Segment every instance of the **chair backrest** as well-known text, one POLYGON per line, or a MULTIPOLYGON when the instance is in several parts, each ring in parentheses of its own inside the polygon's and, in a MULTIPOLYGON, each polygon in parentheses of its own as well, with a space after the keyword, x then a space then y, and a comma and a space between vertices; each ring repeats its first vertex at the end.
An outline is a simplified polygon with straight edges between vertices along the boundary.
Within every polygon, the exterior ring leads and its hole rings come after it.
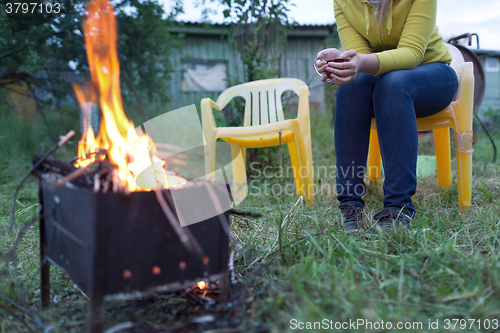
POLYGON ((463 67, 465 62, 462 54, 459 49, 454 46, 450 44, 446 44, 452 56, 452 62, 450 63, 450 67, 452 67, 455 71, 459 80, 460 80, 462 73, 463 67))
POLYGON ((227 105, 233 98, 240 96, 245 99, 245 109, 243 126, 252 126, 273 123, 284 120, 281 98, 282 94, 287 90, 291 90, 300 96, 300 88, 307 85, 299 79, 291 78, 279 78, 277 79, 270 79, 254 81, 242 84, 228 88, 218 97, 217 104, 221 109, 227 105))

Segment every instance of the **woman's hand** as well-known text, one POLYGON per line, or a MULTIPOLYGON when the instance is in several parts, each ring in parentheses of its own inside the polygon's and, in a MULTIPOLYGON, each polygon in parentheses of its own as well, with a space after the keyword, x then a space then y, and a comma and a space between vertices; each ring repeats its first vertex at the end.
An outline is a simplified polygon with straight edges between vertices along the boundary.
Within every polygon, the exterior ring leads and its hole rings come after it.
MULTIPOLYGON (((330 83, 331 85, 335 84, 344 85, 349 83, 355 80, 357 74, 360 70, 362 60, 360 54, 359 56, 355 50, 346 50, 341 53, 335 60, 328 63, 326 67, 324 65, 326 74, 321 78, 324 83, 327 79, 331 79, 330 83)), ((318 61, 318 68, 320 63, 318 61)))
POLYGON ((330 49, 325 49, 321 51, 317 54, 316 66, 318 70, 319 73, 324 73, 323 77, 321 79, 322 82, 324 82, 328 79, 330 79, 329 77, 329 73, 326 73, 326 69, 328 66, 328 62, 326 61, 331 61, 336 58, 338 58, 339 54, 343 51, 341 51, 335 48, 328 48, 330 49))
POLYGON ((334 84, 345 85, 355 80, 358 72, 363 72, 372 74, 376 74, 378 72, 380 64, 378 56, 374 54, 364 54, 360 55, 354 50, 345 50, 336 59, 337 61, 328 62, 328 64, 325 68, 325 75, 321 78, 324 83, 327 79, 332 85, 334 84))

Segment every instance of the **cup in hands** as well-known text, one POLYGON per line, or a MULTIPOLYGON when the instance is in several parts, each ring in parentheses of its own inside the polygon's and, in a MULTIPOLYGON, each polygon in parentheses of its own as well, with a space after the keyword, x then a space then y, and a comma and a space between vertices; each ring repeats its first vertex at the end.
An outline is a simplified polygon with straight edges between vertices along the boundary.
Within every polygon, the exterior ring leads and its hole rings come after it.
MULTIPOLYGON (((341 50, 333 49, 329 49, 320 53, 320 56, 316 59, 314 61, 313 65, 315 70, 318 75, 322 77, 326 72, 326 68, 323 73, 320 72, 318 67, 318 63, 322 62, 326 62, 326 64, 327 64, 331 62, 347 62, 350 60, 348 59, 340 58, 340 54, 341 55, 343 51, 341 50)), ((330 83, 335 81, 335 79, 330 78, 326 81, 330 83)))

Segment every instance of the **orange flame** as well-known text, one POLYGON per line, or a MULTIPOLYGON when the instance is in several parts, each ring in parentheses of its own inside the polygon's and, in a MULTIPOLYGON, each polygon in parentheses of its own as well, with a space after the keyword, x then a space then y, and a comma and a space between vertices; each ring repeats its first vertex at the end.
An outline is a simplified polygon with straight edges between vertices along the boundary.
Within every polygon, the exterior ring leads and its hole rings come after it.
POLYGON ((95 93, 90 84, 87 87, 87 91, 89 94, 90 103, 88 103, 85 94, 83 90, 79 85, 73 84, 73 88, 77 97, 79 104, 82 109, 83 115, 83 130, 82 137, 78 145, 78 159, 75 165, 77 167, 83 167, 91 163, 95 160, 95 155, 91 154, 96 151, 98 147, 96 143, 94 132, 92 126, 88 122, 88 112, 90 112, 89 108, 91 103, 95 103, 96 101, 95 93))
POLYGON ((205 288, 208 287, 208 283, 207 285, 204 281, 199 281, 197 284, 197 286, 200 290, 205 288))
MULTIPOLYGON (((153 155, 156 150, 154 143, 148 136, 142 133, 137 133, 134 124, 124 115, 119 80, 119 64, 116 46, 117 41, 116 22, 113 6, 106 0, 91 0, 87 7, 88 15, 83 25, 85 41, 91 76, 93 85, 98 88, 100 95, 100 104, 103 115, 98 136, 94 137, 92 125, 84 123, 83 144, 79 146, 78 159, 75 166, 84 166, 92 163, 96 153, 100 149, 105 149, 111 163, 117 167, 116 171, 120 187, 128 191, 156 189, 158 181, 167 188, 168 186, 167 179, 163 167, 165 163, 153 155), (137 177, 148 167, 148 175, 143 175, 138 179, 137 177)), ((75 85, 75 92, 80 103, 85 105, 85 97, 81 88, 75 85)), ((182 179, 175 179, 169 183, 181 183, 186 181, 182 179)))

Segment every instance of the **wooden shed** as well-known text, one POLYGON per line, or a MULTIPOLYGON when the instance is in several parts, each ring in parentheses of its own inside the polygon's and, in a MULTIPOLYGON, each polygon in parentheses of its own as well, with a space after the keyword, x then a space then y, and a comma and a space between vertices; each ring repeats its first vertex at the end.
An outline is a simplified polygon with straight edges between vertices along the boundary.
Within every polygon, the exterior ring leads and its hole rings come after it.
POLYGON ((481 60, 483 69, 485 76, 485 91, 483 100, 478 110, 480 113, 491 108, 494 110, 500 110, 500 51, 496 50, 487 50, 479 49, 477 50, 471 49, 481 60))
POLYGON ((9 111, 21 117, 26 120, 33 120, 36 114, 37 108, 36 102, 28 85, 23 79, 27 77, 27 74, 10 74, 0 78, 0 98, 4 98, 6 103, 9 105, 9 111))
MULTIPOLYGON (((243 64, 238 53, 228 39, 230 26, 222 24, 186 23, 181 22, 169 29, 171 33, 184 34, 182 50, 172 60, 174 66, 177 70, 173 74, 170 95, 173 99, 169 109, 174 109, 192 104, 196 105, 199 111, 201 99, 205 97, 216 99, 220 92, 228 87, 228 82, 242 82, 243 74, 243 64)), ((324 106, 325 86, 313 69, 313 61, 316 57, 317 52, 325 48, 327 37, 337 41, 336 25, 318 25, 296 26, 290 29, 280 61, 280 65, 278 77, 284 77, 299 78, 308 84, 311 93, 310 104, 313 110, 321 110, 324 106)))

